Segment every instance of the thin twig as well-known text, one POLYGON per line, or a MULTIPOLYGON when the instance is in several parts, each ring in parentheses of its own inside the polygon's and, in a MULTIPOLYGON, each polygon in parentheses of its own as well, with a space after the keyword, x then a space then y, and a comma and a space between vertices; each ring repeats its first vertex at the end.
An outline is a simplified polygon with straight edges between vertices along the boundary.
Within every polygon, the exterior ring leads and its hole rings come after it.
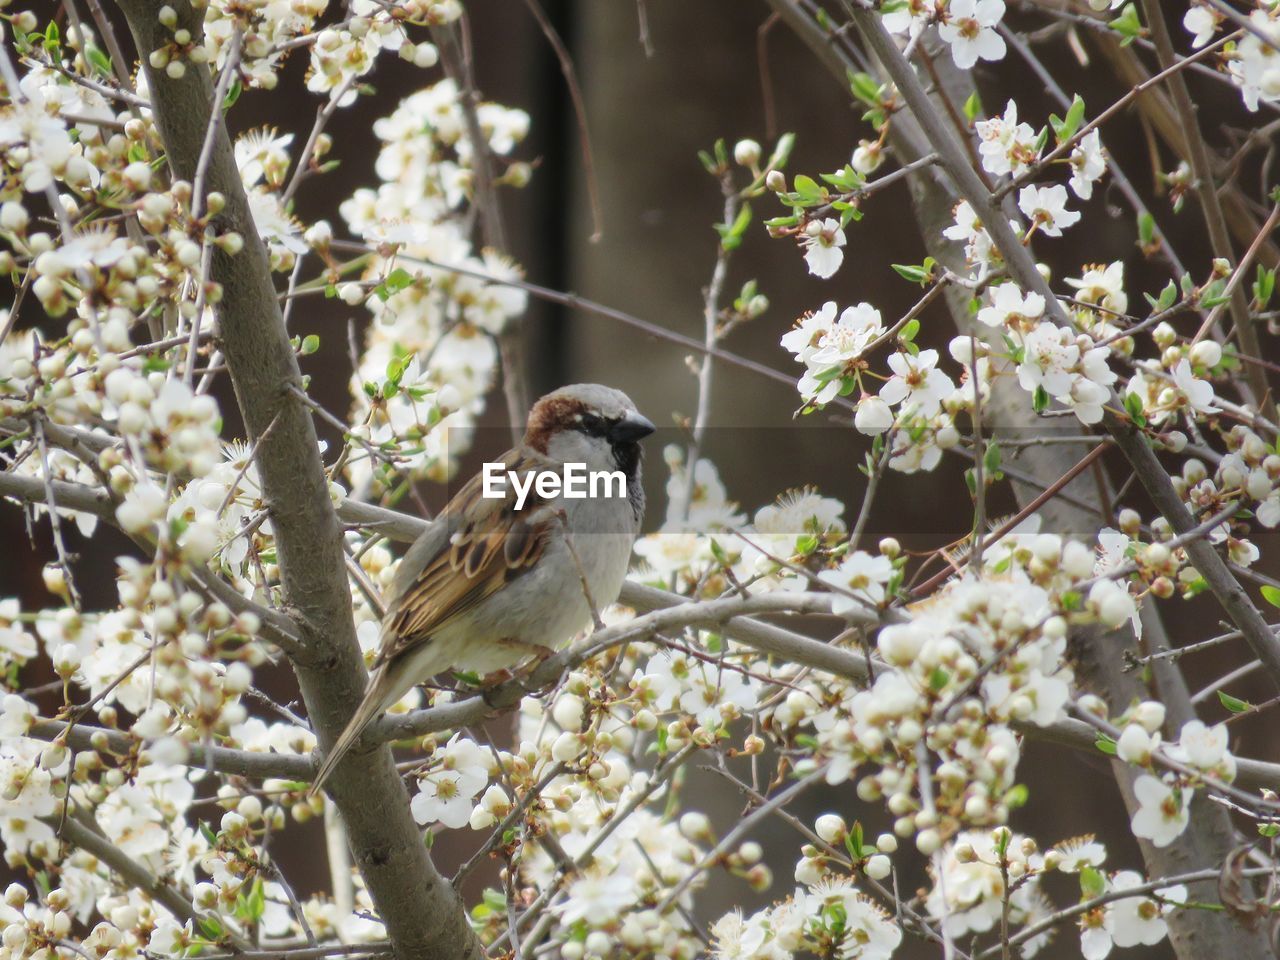
MULTIPOLYGON (((600 200, 593 153, 588 132, 586 107, 572 58, 558 33, 537 0, 524 0, 526 6, 534 17, 556 56, 568 89, 576 120, 593 227, 589 242, 597 244, 603 237, 603 214, 600 200)), ((644 19, 643 4, 641 0, 642 43, 646 48, 646 55, 653 55, 647 44, 647 29, 644 19)))

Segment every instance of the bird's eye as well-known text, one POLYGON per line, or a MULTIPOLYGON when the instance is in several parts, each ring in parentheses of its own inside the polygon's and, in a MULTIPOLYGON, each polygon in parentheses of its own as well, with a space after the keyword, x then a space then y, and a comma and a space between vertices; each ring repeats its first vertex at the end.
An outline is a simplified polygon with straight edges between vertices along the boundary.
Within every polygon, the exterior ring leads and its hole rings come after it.
POLYGON ((580 418, 580 430, 590 436, 604 436, 608 426, 605 420, 601 417, 592 413, 583 413, 580 418))

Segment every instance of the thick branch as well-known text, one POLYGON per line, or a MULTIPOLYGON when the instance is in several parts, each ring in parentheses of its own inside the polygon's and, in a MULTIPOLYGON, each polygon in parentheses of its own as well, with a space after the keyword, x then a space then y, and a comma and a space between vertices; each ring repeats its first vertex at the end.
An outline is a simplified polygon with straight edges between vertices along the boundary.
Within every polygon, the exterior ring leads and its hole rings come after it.
MULTIPOLYGON (((218 251, 213 258, 213 278, 222 285, 220 341, 250 440, 259 444, 258 469, 276 540, 282 586, 307 654, 292 660, 310 719, 323 746, 331 745, 362 697, 367 676, 354 631, 340 527, 335 517, 310 415, 288 388, 301 386, 300 372, 281 317, 266 252, 257 234, 224 125, 216 125, 207 168, 207 186, 226 197, 219 226, 242 234, 245 248, 234 257, 218 251)), ((469 926, 460 899, 435 870, 408 809, 408 798, 388 748, 347 758, 330 781, 330 794, 341 810, 356 861, 399 958, 480 958, 483 951, 469 926)), ((193 180, 214 105, 211 75, 203 64, 187 63, 184 76, 175 80, 149 66, 149 54, 172 40, 172 33, 158 21, 155 5, 144 0, 119 0, 147 75, 157 122, 174 176, 193 180)), ((185 0, 173 0, 179 25, 200 36, 203 17, 185 0)))

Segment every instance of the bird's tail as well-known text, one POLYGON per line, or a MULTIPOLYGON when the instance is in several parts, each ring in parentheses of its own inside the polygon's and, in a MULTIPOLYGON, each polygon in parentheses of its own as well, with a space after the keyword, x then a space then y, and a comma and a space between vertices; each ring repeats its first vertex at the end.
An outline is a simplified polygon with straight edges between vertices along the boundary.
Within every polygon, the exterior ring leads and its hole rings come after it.
POLYGON ((314 796, 322 789, 323 785, 338 763, 359 738, 366 728, 386 707, 387 692, 385 688, 385 671, 376 671, 370 682, 363 700, 339 737, 327 754, 319 771, 308 792, 308 797, 314 796))

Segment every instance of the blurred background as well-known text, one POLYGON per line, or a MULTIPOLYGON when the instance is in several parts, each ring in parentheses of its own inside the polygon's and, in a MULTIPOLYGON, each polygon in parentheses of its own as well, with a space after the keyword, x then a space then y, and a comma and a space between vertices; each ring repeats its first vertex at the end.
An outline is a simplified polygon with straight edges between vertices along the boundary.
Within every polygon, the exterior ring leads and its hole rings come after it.
MULTIPOLYGON (((581 84, 603 215, 603 236, 594 243, 578 127, 558 61, 526 5, 510 0, 468 0, 478 85, 484 98, 528 111, 533 131, 516 155, 537 164, 528 188, 501 193, 512 253, 533 283, 572 292, 702 340, 702 295, 716 258, 720 188, 695 157, 717 139, 757 138, 768 153, 777 134, 798 135, 788 172, 829 173, 846 163, 859 138, 875 137, 850 96, 781 23, 769 28, 770 8, 761 0, 545 0, 541 4, 570 50, 581 84), (647 20, 650 54, 640 42, 641 12, 647 20)), ((792 420, 799 399, 793 387, 718 363, 705 455, 715 462, 731 496, 750 514, 788 488, 811 483, 857 512, 867 440, 850 429, 847 414, 835 412, 792 420)), ((863 221, 849 226, 845 264, 829 282, 809 277, 799 250, 754 225, 731 264, 727 300, 753 277, 772 304, 766 315, 735 330, 723 347, 795 377, 801 370, 777 342, 798 316, 832 298, 842 306, 868 300, 892 322, 920 295, 891 269, 891 263, 919 263, 925 254, 904 184, 868 200, 863 221)), ((696 383, 683 350, 615 322, 533 298, 522 330, 531 395, 574 381, 595 380, 624 389, 671 441, 696 407, 696 383)), ((1110 869, 1141 865, 1113 779, 1104 759, 1031 745, 1021 770, 1032 799, 1013 824, 1047 844, 1105 825, 1110 869)), ((343 236, 337 205, 358 187, 376 183, 372 118, 390 113, 401 98, 438 77, 387 56, 370 79, 377 92, 336 113, 328 128, 340 168, 303 184, 296 209, 304 222, 326 217, 343 236)), ((889 477, 876 500, 870 533, 898 536, 909 549, 933 549, 966 533, 972 513, 959 459, 946 459, 934 473, 889 477)), ((1156 291, 1170 279, 1161 263, 1147 261, 1135 245, 1134 216, 1102 181, 1080 226, 1060 240, 1038 240, 1036 251, 1059 277, 1080 275, 1083 263, 1125 261, 1131 310, 1144 312, 1141 290, 1156 291)), ((1177 164, 1135 114, 1126 114, 1104 127, 1103 142, 1137 185, 1186 263, 1202 279, 1211 255, 1194 199, 1176 216, 1156 174, 1177 164)), ((294 332, 321 334, 326 348, 303 362, 317 400, 340 414, 348 405, 347 320, 367 321, 367 313, 335 299, 306 298, 294 310, 294 332)), ((56 602, 43 589, 40 567, 54 557, 45 525, 28 531, 18 509, 0 510, 0 536, 15 547, 0 554, 0 596, 19 596, 25 608, 56 602)), ((303 86, 306 57, 290 61, 275 92, 246 92, 230 116, 233 134, 265 124, 296 132, 295 150, 304 139, 318 101, 303 86)), ((755 894, 739 881, 716 883, 698 898, 704 921, 736 905, 748 910, 789 892, 799 838, 773 820, 757 833, 777 878, 772 892, 755 894)), ((1092 116, 1126 90, 1102 62, 1080 57, 1061 31, 1037 35, 1036 49, 1067 89, 1081 92, 1092 116)), ((988 115, 1016 93, 1022 118, 1038 126, 1057 108, 1013 54, 1000 64, 981 64, 976 76, 988 115)), ((1228 143, 1228 125, 1258 126, 1276 114, 1246 115, 1233 88, 1193 75, 1191 87, 1211 142, 1228 143)), ((114 603, 110 559, 130 547, 104 530, 92 544, 70 537, 80 556, 78 581, 90 607, 114 603)), ((889 825, 882 811, 863 807, 848 786, 807 793, 802 819, 830 810, 862 820, 871 836, 889 825)), ((326 884, 319 838, 278 850, 300 893, 326 884)), ((1217 633, 1218 610, 1204 600, 1172 606, 1171 635, 1180 644, 1217 633)), ((1232 725, 1232 749, 1252 756, 1277 759, 1274 719, 1265 714, 1232 725)), ((1246 659, 1244 647, 1229 644, 1183 661, 1195 691, 1246 659)), ((496 390, 489 411, 494 430, 481 431, 463 475, 502 451, 506 441, 502 395, 496 390)), ((666 471, 657 442, 648 449, 649 528, 663 521, 666 471)), ((921 344, 943 348, 955 331, 940 300, 922 316, 921 344)), ((461 830, 442 836, 434 847, 446 873, 473 848, 476 838, 461 830)), ((716 799, 713 820, 724 828, 741 814, 739 799, 721 786, 702 793, 716 799)), ((1041 956, 1076 957, 1079 940, 1067 933, 1041 956)), ((1050 21, 1011 3, 1010 24, 1040 27, 1050 21)), ((1257 702, 1269 696, 1263 684, 1234 684, 1233 694, 1257 702)), ((228 383, 220 398, 231 437, 238 431, 228 383)), ((784 212, 768 195, 755 204, 758 221, 784 212)), ((1065 904, 1079 893, 1050 879, 1047 889, 1065 904)), ((435 510, 444 502, 444 490, 423 486, 422 497, 435 510)), ((1006 490, 991 495, 995 512, 1013 509, 1006 490)), ((281 674, 270 686, 289 700, 292 678, 281 674)), ((901 956, 933 955, 936 951, 908 941, 901 956)), ((1259 169, 1251 165, 1240 176, 1254 193, 1259 169)), ((1201 716, 1218 721, 1225 713, 1213 700, 1201 716)), ((1172 956, 1167 942, 1148 956, 1172 956)), ((904 892, 924 878, 903 876, 904 892)), ((1079 51, 1093 49, 1086 31, 1079 51)))

